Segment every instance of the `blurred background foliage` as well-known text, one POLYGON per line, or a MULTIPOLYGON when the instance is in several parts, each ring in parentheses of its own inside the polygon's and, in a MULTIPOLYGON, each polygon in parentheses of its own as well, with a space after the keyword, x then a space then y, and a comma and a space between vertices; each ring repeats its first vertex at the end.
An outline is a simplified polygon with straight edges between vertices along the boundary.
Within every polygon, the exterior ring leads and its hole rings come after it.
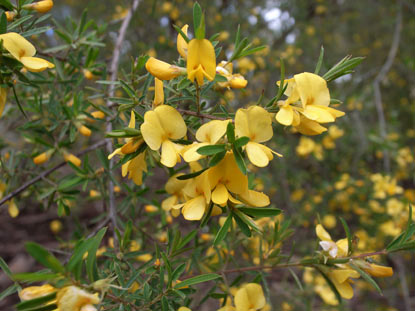
MULTIPOLYGON (((206 15, 207 37, 220 32, 218 39, 223 48, 219 60, 230 56, 237 27, 240 23, 242 34, 258 45, 266 44, 267 48, 253 55, 236 61, 233 67, 250 81, 244 90, 224 90, 218 101, 234 110, 239 107, 255 104, 262 95, 266 101, 275 95, 277 88, 274 82, 280 79, 280 58, 284 58, 286 78, 303 71, 313 72, 322 46, 324 46, 324 58, 321 73, 326 71, 347 54, 366 57, 354 73, 329 84, 331 96, 341 101, 336 107, 346 112, 346 116, 330 127, 328 132, 314 137, 303 137, 279 125, 271 147, 284 155, 282 159, 275 159, 267 170, 259 170, 253 183, 256 189, 270 194, 272 204, 284 211, 284 218, 291 219, 296 230, 293 237, 295 252, 305 254, 312 252, 315 246, 314 226, 318 218, 337 237, 343 237, 342 227, 335 217, 342 216, 346 219, 356 236, 359 251, 380 250, 405 226, 408 202, 415 202, 415 166, 414 159, 415 137, 415 5, 413 1, 367 0, 363 1, 293 0, 270 1, 200 0, 206 15), (380 112, 377 108, 374 92, 379 74, 390 56, 393 44, 398 51, 380 84, 381 96, 385 125, 380 129, 380 112)), ((192 20, 193 1, 175 1, 143 0, 129 27, 127 38, 122 47, 120 78, 128 77, 132 61, 141 55, 150 55, 166 61, 177 59, 175 41, 177 34, 172 25, 180 26, 192 20)), ((83 10, 88 9, 88 19, 96 22, 94 37, 105 44, 96 46, 96 59, 78 69, 80 74, 86 69, 101 80, 105 80, 110 58, 121 20, 127 12, 131 1, 89 1, 63 0, 56 2, 52 13, 57 22, 65 24, 69 18, 81 17, 83 10)), ((388 282, 380 282, 385 295, 380 297, 362 287, 348 305, 349 310, 407 310, 415 296, 415 262, 413 253, 390 261, 396 272, 388 282)), ((26 154, 40 153, 39 142, 27 140, 27 134, 18 135, 22 117, 17 106, 8 107, 8 114, 17 116, 1 122, 3 146, 2 155, 13 153, 12 149, 26 150, 26 154)), ((271 289, 275 310, 303 310, 304 303, 294 283, 284 274, 274 273, 271 289)), ((64 232, 73 232, 75 237, 84 231, 78 217, 99 219, 100 208, 94 207, 94 193, 87 191, 84 199, 75 203, 81 212, 62 220, 64 232)), ((37 222, 11 220, 11 226, 20 230, 12 239, 16 244, 27 238, 23 227, 32 225, 34 232, 44 231, 41 240, 49 241, 48 223, 57 217, 55 210, 37 222)), ((53 30, 34 38, 38 51, 49 49, 45 54, 63 56, 53 48, 63 43, 53 30)), ((104 97, 96 96, 96 86, 93 81, 79 80, 79 85, 93 103, 100 106, 104 97)), ((39 207, 31 202, 31 193, 27 192, 16 203, 21 213, 32 215, 39 207)), ((2 232, 1 257, 11 260, 15 253, 23 250, 14 248, 12 253, 7 250, 9 233, 2 232)), ((19 158, 21 172, 34 169, 33 163, 19 158)), ((166 177, 157 171, 149 183, 156 185, 166 177)), ((104 124, 94 123, 94 130, 104 132, 104 124)), ((23 176, 15 176, 14 186, 18 186, 18 181, 27 179, 23 176)), ((308 298, 315 304, 323 308, 317 298, 308 298)), ((116 96, 121 98, 126 95, 118 89, 116 96)), ((82 51, 78 57, 84 59, 88 52, 82 51)), ((3 213, 1 224, 10 216, 3 213)), ((142 200, 136 204, 144 205, 150 201, 142 200)), ((78 85, 71 94, 77 97, 78 85)), ((76 146, 91 144, 85 140, 76 146)))

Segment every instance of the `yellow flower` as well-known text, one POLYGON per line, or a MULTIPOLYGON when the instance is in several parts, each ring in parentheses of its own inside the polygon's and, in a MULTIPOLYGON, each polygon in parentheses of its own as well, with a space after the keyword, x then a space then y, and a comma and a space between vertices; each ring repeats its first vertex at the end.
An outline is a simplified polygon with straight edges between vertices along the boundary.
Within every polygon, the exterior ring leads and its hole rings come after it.
POLYGON ((7 11, 5 12, 8 23, 9 22, 13 21, 17 14, 17 12, 13 11, 7 11))
POLYGON ((235 132, 238 137, 246 136, 250 139, 245 148, 246 152, 251 163, 259 167, 264 167, 268 165, 269 161, 273 159, 273 153, 281 157, 281 155, 273 151, 269 148, 259 143, 265 142, 271 139, 273 135, 272 124, 272 120, 270 115, 264 108, 257 106, 252 106, 247 109, 238 109, 235 116, 235 132))
POLYGON ((336 242, 333 241, 330 235, 324 228, 320 223, 316 227, 316 233, 320 240, 321 240, 319 243, 323 250, 329 254, 332 258, 341 257, 346 257, 348 253, 348 242, 346 238, 344 239, 339 240, 336 242))
POLYGON ((163 61, 157 59, 153 57, 150 57, 146 63, 146 68, 148 72, 149 72, 155 77, 161 80, 170 80, 182 74, 185 70, 185 69, 177 66, 171 65, 163 61))
POLYGON ((248 83, 248 82, 242 75, 238 74, 233 74, 233 67, 232 63, 229 63, 225 61, 222 61, 216 68, 217 73, 227 78, 228 82, 219 82, 218 85, 223 88, 229 87, 237 89, 244 88, 245 88, 248 83))
POLYGON ((304 72, 296 75, 292 78, 285 81, 287 84, 287 88, 285 94, 289 97, 284 101, 279 102, 280 109, 276 116, 276 120, 280 123, 287 126, 292 125, 296 127, 302 134, 303 132, 307 135, 317 135, 328 129, 318 124, 323 123, 334 122, 336 118, 344 115, 344 112, 329 107, 330 101, 330 94, 325 80, 316 74, 304 72), (297 104, 300 100, 301 104, 297 104))
POLYGON ((259 284, 255 283, 249 283, 239 288, 235 295, 235 303, 236 311, 251 311, 260 310, 266 306, 266 302, 264 294, 262 288, 259 284))
POLYGON ((159 79, 156 76, 155 81, 155 94, 153 104, 153 108, 154 108, 164 103, 164 94, 163 85, 163 81, 159 79))
POLYGON ((64 156, 64 158, 66 162, 70 162, 76 166, 78 166, 78 168, 81 164, 81 160, 77 157, 74 155, 70 153, 65 153, 64 156))
POLYGON ((84 136, 87 137, 91 136, 92 131, 87 127, 83 125, 81 125, 78 127, 78 131, 84 136))
POLYGON ((52 0, 45 0, 37 2, 36 2, 29 4, 23 6, 24 9, 33 10, 34 10, 40 13, 45 13, 51 10, 54 4, 52 0))
MULTIPOLYGON (((182 37, 180 33, 179 33, 177 37, 177 50, 181 56, 185 59, 187 59, 188 45, 184 38, 182 37)), ((188 32, 188 27, 189 27, 186 23, 181 29, 183 33, 187 36, 188 32)))
POLYGON ((183 157, 186 162, 191 162, 196 161, 204 157, 196 151, 201 147, 215 144, 222 138, 226 131, 227 126, 230 120, 213 120, 204 124, 197 130, 196 134, 196 138, 200 143, 193 144, 185 147, 182 151, 183 157))
POLYGON ((369 263, 364 263, 368 266, 363 267, 363 270, 372 276, 377 277, 389 277, 393 275, 393 270, 391 267, 383 266, 375 264, 369 263))
POLYGON ((209 174, 209 180, 211 188, 215 190, 212 193, 212 201, 216 204, 224 206, 228 200, 236 200, 231 196, 230 192, 237 194, 241 194, 245 193, 248 189, 248 180, 247 176, 242 173, 239 169, 235 161, 234 156, 232 152, 227 152, 223 160, 217 165, 208 170, 209 174))
MULTIPOLYGON (((147 172, 146 155, 145 151, 140 153, 135 157, 122 165, 122 176, 125 177, 128 173, 128 179, 132 179, 134 183, 138 186, 142 184, 142 180, 143 172, 147 172)), ((143 139, 140 137, 135 137, 131 138, 127 138, 125 141, 127 142, 121 147, 116 149, 113 153, 108 156, 108 159, 110 159, 117 154, 124 156, 136 152, 143 142, 143 139)), ((127 126, 130 128, 135 128, 135 114, 133 110, 131 112, 129 125, 127 126)))
POLYGON ((10 54, 24 65, 27 70, 34 72, 40 72, 48 68, 54 68, 54 64, 51 63, 46 60, 41 58, 33 57, 36 53, 35 47, 28 41, 18 33, 11 32, 4 34, 0 35, 0 38, 3 42, 3 46, 10 54))
POLYGON ((18 294, 20 299, 23 301, 31 300, 37 298, 50 294, 57 291, 57 289, 49 284, 45 284, 41 286, 33 286, 27 287, 21 290, 18 294))
POLYGON ((97 294, 91 294, 82 289, 75 286, 68 286, 63 288, 58 292, 57 297, 57 304, 59 311, 94 311, 97 309, 92 305, 97 304, 101 301, 100 300, 97 294))
POLYGON ((184 194, 183 190, 189 180, 180 180, 176 178, 179 176, 184 174, 180 173, 169 178, 165 186, 166 192, 171 195, 162 201, 161 207, 162 205, 163 210, 167 211, 171 211, 172 215, 176 218, 180 213, 180 208, 183 206, 178 203, 184 201, 185 201, 184 194))
POLYGON ((203 216, 207 206, 210 202, 211 198, 211 189, 209 181, 208 170, 199 175, 186 185, 186 187, 182 190, 188 199, 185 203, 177 206, 178 207, 183 206, 182 213, 186 220, 200 220, 203 216))
POLYGON ((327 275, 333 283, 341 296, 342 297, 346 299, 351 299, 353 296, 353 289, 351 285, 350 286, 351 281, 350 278, 359 278, 360 274, 356 271, 351 269, 333 269, 327 273, 327 275))
POLYGON ((51 231, 55 234, 57 234, 61 231, 63 226, 61 221, 57 220, 53 220, 52 222, 51 220, 49 227, 51 231))
POLYGON ((177 311, 192 311, 192 310, 186 307, 182 307, 184 306, 180 307, 177 311))
POLYGON ((40 165, 48 161, 50 158, 53 151, 54 150, 51 150, 44 152, 38 155, 34 158, 33 159, 34 164, 39 165, 40 165))
POLYGON ((194 39, 189 42, 188 47, 187 69, 188 79, 194 82, 195 77, 198 85, 203 85, 203 81, 205 76, 210 82, 214 80, 216 73, 216 57, 214 48, 212 44, 209 40, 205 39, 194 39))
POLYGON ((167 105, 161 105, 151 111, 147 111, 144 116, 144 122, 141 126, 141 132, 144 140, 151 150, 159 150, 161 147, 161 158, 160 162, 167 167, 174 167, 180 159, 179 153, 182 146, 174 143, 170 140, 181 139, 186 135, 187 129, 186 125, 182 117, 178 111, 172 107, 167 105))

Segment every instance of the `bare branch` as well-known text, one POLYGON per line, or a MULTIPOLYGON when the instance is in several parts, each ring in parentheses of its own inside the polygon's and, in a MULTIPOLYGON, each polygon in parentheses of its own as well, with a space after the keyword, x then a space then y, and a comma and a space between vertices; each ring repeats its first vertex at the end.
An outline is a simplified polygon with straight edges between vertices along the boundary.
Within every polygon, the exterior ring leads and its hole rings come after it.
MULTIPOLYGON (((121 53, 121 48, 125 38, 127 30, 133 15, 137 8, 141 0, 134 0, 130 8, 121 25, 114 48, 112 57, 110 65, 110 81, 117 81, 118 70, 121 53)), ((114 183, 110 177, 108 183, 109 205, 109 209, 108 213, 112 223, 114 234, 114 240, 117 241, 117 237, 115 233, 115 229, 117 228, 116 211, 114 192, 114 183)), ((115 84, 110 84, 108 91, 108 97, 106 105, 109 107, 113 104, 109 98, 114 97, 115 89, 115 84)), ((111 139, 108 139, 106 147, 109 154, 113 152, 113 148, 111 139)), ((106 131, 111 133, 112 129, 111 118, 108 116, 106 131)), ((112 175, 113 161, 112 158, 109 162, 109 174, 112 175)))
MULTIPOLYGON (((41 173, 21 186, 10 193, 0 200, 0 207, 6 202, 18 195, 26 189, 37 182, 43 179, 47 176, 53 172, 66 165, 68 163, 64 161, 53 167, 41 173)), ((89 152, 99 148, 103 146, 106 142, 107 141, 103 140, 101 141, 96 143, 90 146, 84 150, 75 155, 79 157, 89 152)))
MULTIPOLYGON (((387 136, 386 120, 382 103, 382 97, 381 93, 380 84, 390 70, 392 66, 397 53, 400 41, 401 34, 402 28, 402 1, 399 0, 394 33, 392 43, 386 61, 382 67, 378 74, 375 78, 373 83, 374 95, 374 99, 378 117, 379 123, 379 130, 381 138, 385 140, 387 136)), ((390 172, 390 156, 388 150, 384 149, 383 154, 384 164, 384 168, 386 172, 390 172)))

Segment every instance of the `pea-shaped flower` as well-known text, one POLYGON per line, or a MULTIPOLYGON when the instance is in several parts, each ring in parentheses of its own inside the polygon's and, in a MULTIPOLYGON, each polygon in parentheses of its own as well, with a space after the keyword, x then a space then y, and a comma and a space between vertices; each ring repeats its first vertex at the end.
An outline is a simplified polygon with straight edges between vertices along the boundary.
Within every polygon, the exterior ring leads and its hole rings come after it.
POLYGON ((11 32, 0 35, 0 40, 4 41, 3 42, 3 48, 7 50, 10 54, 24 65, 27 70, 34 72, 40 72, 48 68, 54 68, 54 64, 53 64, 46 60, 38 57, 33 57, 36 53, 35 47, 27 40, 18 33, 11 32))
POLYGON ((153 110, 145 112, 144 121, 140 128, 144 140, 151 150, 159 150, 161 147, 161 163, 168 167, 174 167, 180 160, 179 153, 182 147, 182 146, 175 143, 171 140, 181 139, 186 135, 187 129, 186 125, 182 117, 178 111, 172 107, 167 105, 160 105, 153 110))
POLYGON ((266 304, 265 297, 262 288, 259 284, 255 283, 249 283, 238 289, 235 295, 235 306, 237 311, 250 311, 259 310, 263 308, 266 304))
POLYGON ((273 151, 265 145, 259 143, 265 142, 271 139, 273 135, 272 124, 272 120, 270 115, 264 108, 257 106, 252 106, 247 109, 238 109, 235 116, 235 132, 238 137, 242 137, 246 136, 250 139, 246 146, 246 152, 251 163, 259 167, 264 167, 268 165, 269 161, 273 159, 273 153, 281 157, 281 155, 273 151))
POLYGON ((194 82, 195 77, 198 85, 203 85, 205 76, 210 82, 215 78, 216 72, 216 57, 214 48, 212 44, 209 40, 205 39, 194 39, 189 42, 188 46, 187 63, 187 69, 188 79, 194 82))

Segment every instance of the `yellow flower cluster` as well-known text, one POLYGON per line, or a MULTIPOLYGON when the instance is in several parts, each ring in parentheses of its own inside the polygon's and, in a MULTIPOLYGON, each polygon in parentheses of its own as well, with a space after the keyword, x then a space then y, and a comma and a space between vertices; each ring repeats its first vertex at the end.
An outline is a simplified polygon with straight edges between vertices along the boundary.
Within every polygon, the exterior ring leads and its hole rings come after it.
POLYGON ((63 311, 94 311, 98 310, 93 305, 99 304, 101 300, 98 296, 98 294, 92 294, 76 286, 68 286, 58 289, 49 284, 47 284, 40 286, 33 286, 25 288, 19 292, 19 296, 22 301, 32 300, 33 299, 42 297, 57 292, 56 299, 47 304, 56 304, 57 308, 52 310, 63 311))

